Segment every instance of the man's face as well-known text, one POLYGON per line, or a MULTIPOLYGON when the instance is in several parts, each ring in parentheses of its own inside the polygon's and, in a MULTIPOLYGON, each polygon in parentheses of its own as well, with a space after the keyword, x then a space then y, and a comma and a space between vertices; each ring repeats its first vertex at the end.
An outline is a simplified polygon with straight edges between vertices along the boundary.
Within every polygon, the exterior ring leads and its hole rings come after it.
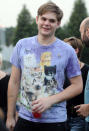
POLYGON ((46 13, 41 16, 37 16, 36 21, 36 22, 38 26, 38 33, 43 36, 48 36, 49 37, 55 34, 56 29, 59 27, 60 23, 60 22, 57 21, 56 14, 52 12, 48 12, 46 13))
POLYGON ((87 34, 89 33, 87 29, 85 31, 84 29, 84 25, 80 25, 80 30, 82 42, 84 43, 86 47, 89 47, 89 38, 87 34))

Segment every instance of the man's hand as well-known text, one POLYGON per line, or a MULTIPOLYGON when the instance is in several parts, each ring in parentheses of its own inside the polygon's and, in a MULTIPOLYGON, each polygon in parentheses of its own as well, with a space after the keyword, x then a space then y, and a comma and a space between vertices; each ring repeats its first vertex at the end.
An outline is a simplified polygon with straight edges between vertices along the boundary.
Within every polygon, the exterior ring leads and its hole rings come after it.
POLYGON ((15 126, 16 122, 14 118, 7 118, 6 125, 6 127, 10 130, 8 131, 13 131, 15 126))
POLYGON ((32 102, 32 112, 36 112, 41 113, 43 112, 52 106, 51 97, 44 97, 46 98, 41 98, 36 100, 32 102))
POLYGON ((78 116, 87 117, 89 114, 89 104, 80 104, 82 105, 78 105, 73 108, 75 108, 78 115, 78 116))

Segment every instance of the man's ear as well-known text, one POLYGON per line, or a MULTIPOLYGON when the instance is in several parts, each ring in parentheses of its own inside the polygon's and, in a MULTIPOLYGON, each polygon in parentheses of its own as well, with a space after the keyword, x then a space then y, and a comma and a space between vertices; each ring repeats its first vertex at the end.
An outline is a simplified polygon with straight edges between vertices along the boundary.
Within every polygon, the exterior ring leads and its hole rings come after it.
POLYGON ((36 24, 38 24, 38 16, 36 16, 36 24))
POLYGON ((61 21, 58 21, 57 25, 57 29, 60 27, 61 21))

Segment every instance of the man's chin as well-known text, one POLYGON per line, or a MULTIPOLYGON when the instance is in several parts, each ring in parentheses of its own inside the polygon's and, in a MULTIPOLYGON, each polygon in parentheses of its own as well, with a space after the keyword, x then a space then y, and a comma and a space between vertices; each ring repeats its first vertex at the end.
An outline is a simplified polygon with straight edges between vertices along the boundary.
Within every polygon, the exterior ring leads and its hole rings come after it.
POLYGON ((45 37, 49 37, 50 35, 51 34, 43 33, 41 34, 45 37))

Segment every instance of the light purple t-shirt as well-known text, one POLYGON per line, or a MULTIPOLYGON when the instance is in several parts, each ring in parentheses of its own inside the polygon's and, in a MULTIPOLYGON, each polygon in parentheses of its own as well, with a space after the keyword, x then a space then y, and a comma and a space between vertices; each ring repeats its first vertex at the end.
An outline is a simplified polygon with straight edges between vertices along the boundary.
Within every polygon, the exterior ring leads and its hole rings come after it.
POLYGON ((75 52, 73 48, 69 45, 57 38, 56 37, 56 41, 50 45, 44 46, 39 44, 37 40, 37 36, 33 36, 35 37, 26 38, 19 41, 18 42, 15 47, 10 61, 11 61, 12 64, 21 70, 21 79, 20 98, 21 107, 20 108, 19 115, 20 117, 30 121, 37 122, 47 123, 62 122, 66 121, 67 117, 66 108, 66 103, 65 101, 60 103, 55 104, 50 108, 44 112, 42 114, 41 118, 34 118, 32 113, 31 110, 32 106, 31 105, 32 101, 43 97, 48 97, 48 96, 56 94, 62 91, 63 91, 63 86, 65 78, 65 71, 67 74, 68 78, 73 78, 71 77, 77 76, 81 74, 80 69, 78 62, 78 60, 75 52))

